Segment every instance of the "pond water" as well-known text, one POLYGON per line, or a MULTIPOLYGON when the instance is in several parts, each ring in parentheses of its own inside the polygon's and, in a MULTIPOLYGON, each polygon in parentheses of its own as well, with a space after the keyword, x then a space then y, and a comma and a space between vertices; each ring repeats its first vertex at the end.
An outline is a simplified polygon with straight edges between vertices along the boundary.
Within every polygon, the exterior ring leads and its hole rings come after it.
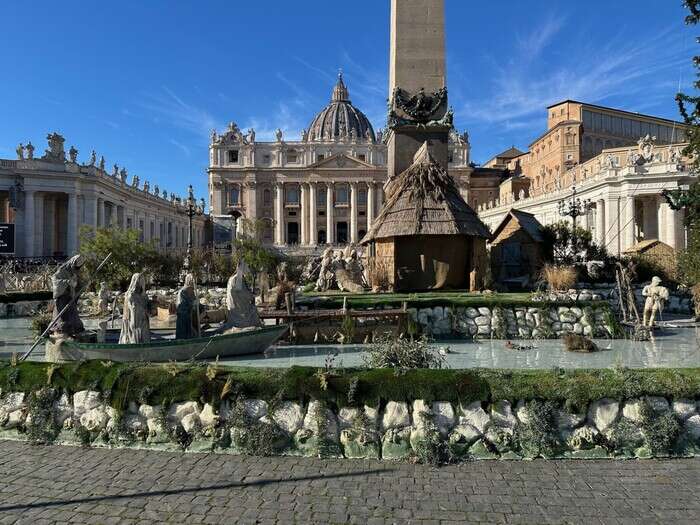
MULTIPOLYGON (((595 340, 603 351, 593 354, 578 354, 565 351, 562 340, 532 341, 514 341, 514 343, 535 348, 521 351, 507 349, 504 341, 497 340, 479 341, 442 341, 435 343, 435 347, 448 347, 447 366, 454 369, 471 368, 497 368, 546 369, 555 367, 566 368, 605 368, 613 366, 624 366, 630 368, 643 368, 700 367, 700 325, 686 321, 678 320, 670 322, 659 331, 652 341, 642 343, 625 340, 595 340)), ((362 366, 366 345, 319 345, 315 346, 278 346, 272 348, 262 355, 226 360, 220 363, 240 366, 263 367, 323 366, 328 355, 338 353, 333 365, 337 367, 362 366)), ((0 358, 9 359, 13 352, 23 353, 33 341, 28 319, 0 319, 0 358)), ((44 360, 43 345, 39 345, 31 359, 44 360)))

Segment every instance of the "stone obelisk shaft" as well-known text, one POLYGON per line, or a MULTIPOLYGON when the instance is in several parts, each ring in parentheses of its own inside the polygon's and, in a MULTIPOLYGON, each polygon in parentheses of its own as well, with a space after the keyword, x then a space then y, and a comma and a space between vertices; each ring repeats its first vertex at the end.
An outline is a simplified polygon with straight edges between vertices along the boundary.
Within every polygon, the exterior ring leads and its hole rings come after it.
POLYGON ((446 170, 448 166, 448 137, 452 121, 447 122, 448 110, 446 91, 441 98, 436 95, 446 86, 445 39, 445 11, 444 0, 391 0, 390 88, 389 95, 391 103, 388 126, 390 133, 388 145, 388 172, 390 180, 411 166, 415 154, 425 142, 429 142, 431 154, 446 170), (426 111, 426 107, 434 109, 426 111))

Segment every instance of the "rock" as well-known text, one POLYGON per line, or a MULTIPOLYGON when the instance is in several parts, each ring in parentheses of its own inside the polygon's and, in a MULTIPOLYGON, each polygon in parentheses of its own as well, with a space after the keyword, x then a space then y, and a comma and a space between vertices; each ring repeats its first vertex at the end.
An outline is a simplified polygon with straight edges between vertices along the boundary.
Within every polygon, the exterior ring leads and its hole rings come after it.
POLYGON ((80 425, 90 432, 99 432, 104 428, 109 420, 109 417, 104 407, 99 406, 85 412, 79 417, 80 425))
POLYGON ((313 400, 309 405, 304 421, 304 428, 312 430, 314 435, 318 435, 321 430, 321 425, 325 426, 325 433, 327 438, 335 442, 339 442, 339 432, 337 419, 333 412, 329 409, 324 407, 320 401, 313 400))
POLYGON ((586 419, 586 415, 568 413, 562 410, 558 410, 555 415, 555 421, 560 432, 573 429, 580 426, 586 419))
POLYGON ((584 329, 583 325, 580 323, 576 323, 575 325, 574 323, 573 331, 574 333, 579 335, 583 335, 584 329))
POLYGON ((361 429, 343 429, 340 435, 340 441, 343 446, 345 458, 354 459, 379 459, 380 455, 380 446, 377 433, 361 429))
POLYGON ((491 318, 486 316, 480 316, 475 319, 475 322, 478 327, 482 327, 489 326, 491 323, 491 318))
POLYGON ((18 410, 24 406, 25 394, 22 392, 13 392, 15 393, 10 393, 0 400, 0 411, 3 411, 8 414, 17 410, 18 410))
POLYGON ((588 414, 588 419, 598 430, 602 432, 615 422, 620 412, 619 403, 614 400, 606 398, 592 403, 589 407, 588 414))
POLYGON ((492 452, 491 448, 488 446, 484 439, 478 439, 469 449, 469 453, 474 459, 481 460, 492 460, 500 458, 495 452, 492 452))
POLYGON ((127 431, 134 436, 145 439, 149 433, 147 422, 147 420, 137 414, 129 413, 124 416, 124 426, 127 431))
POLYGON ((200 421, 203 428, 208 429, 212 429, 218 425, 219 421, 219 417, 214 411, 213 406, 207 403, 204 406, 199 416, 200 421))
POLYGON ((491 419, 487 413, 483 409, 480 401, 477 401, 461 409, 462 413, 459 424, 461 425, 468 424, 473 426, 479 430, 483 434, 491 423, 491 419))
POLYGON ((148 432, 148 436, 146 440, 147 444, 161 444, 168 443, 170 440, 168 433, 161 419, 147 419, 146 424, 148 432))
POLYGON ((182 423, 182 420, 187 416, 191 414, 199 415, 199 408, 197 402, 191 401, 190 402, 178 403, 172 404, 167 414, 167 420, 174 423, 182 423))
POLYGON ((390 401, 386 405, 382 422, 382 428, 386 430, 394 428, 400 428, 410 426, 411 422, 409 412, 406 403, 390 401))
POLYGON ((160 416, 162 408, 161 406, 153 406, 145 404, 139 406, 138 411, 139 415, 147 420, 152 419, 156 419, 160 416))
POLYGON ((451 449, 456 455, 461 456, 465 455, 473 444, 483 435, 480 431, 468 423, 463 425, 458 425, 449 435, 448 441, 451 449))
POLYGON ((259 419, 267 415, 268 411, 268 406, 266 401, 257 399, 247 399, 243 401, 243 410, 247 416, 253 419, 259 419))
POLYGON ((595 427, 588 425, 575 429, 567 439, 567 445, 572 449, 577 451, 580 450, 584 450, 593 449, 597 444, 600 438, 600 433, 595 427))
POLYGON ((187 434, 193 434, 200 430, 202 426, 201 421, 199 415, 195 412, 190 412, 183 416, 179 422, 187 434))
POLYGON ((272 414, 272 418, 278 426, 284 430, 290 435, 296 434, 302 426, 304 422, 304 412, 302 407, 297 403, 287 401, 279 404, 274 410, 272 414))
POLYGON ((694 402, 690 400, 686 399, 680 399, 675 401, 674 401, 672 406, 673 410, 680 419, 685 421, 696 413, 696 406, 694 402))
POLYGON ((684 429, 689 438, 696 443, 700 445, 700 415, 693 415, 685 421, 684 425, 684 429))
POLYGON ((571 307, 570 309, 570 313, 578 319, 580 319, 583 315, 583 311, 581 308, 575 307, 571 307))
POLYGON ((364 412, 366 417, 369 421, 373 428, 376 428, 378 423, 379 417, 379 410, 377 407, 373 407, 365 405, 364 408, 364 412))
POLYGON ((433 422, 433 413, 430 407, 422 400, 414 400, 412 408, 413 411, 412 416, 413 424, 414 428, 418 429, 422 429, 426 427, 426 424, 433 422))
POLYGON ((479 317, 479 311, 476 309, 472 307, 468 307, 465 311, 466 315, 473 320, 479 317))
POLYGON ((507 401, 500 401, 493 404, 491 408, 491 416, 493 423, 499 426, 511 428, 511 429, 515 427, 517 423, 517 420, 512 411, 511 404, 507 401))
POLYGON ((85 413, 98 407, 102 404, 101 395, 99 392, 86 390, 77 392, 73 396, 73 411, 76 418, 80 418, 85 413))
POLYGON ((490 425, 484 436, 488 442, 494 445, 498 452, 502 454, 503 453, 512 450, 514 443, 515 433, 513 427, 506 427, 495 425, 490 425))
POLYGON ((67 394, 63 393, 59 399, 54 401, 53 406, 53 414, 55 423, 59 427, 63 427, 66 421, 70 419, 73 415, 73 406, 70 401, 67 394))
POLYGON ((477 329, 477 335, 486 336, 490 336, 491 334, 491 329, 490 325, 486 325, 484 326, 478 326, 477 329))
POLYGON ((25 411, 22 409, 0 413, 0 427, 8 430, 20 428, 26 423, 25 411))
POLYGON ((667 412, 670 408, 669 402, 663 397, 653 396, 649 396, 645 398, 647 402, 653 411, 658 414, 662 413, 667 412))
POLYGON ((490 317, 491 315, 491 311, 489 308, 485 307, 482 307, 478 308, 479 313, 481 316, 485 316, 490 317))
POLYGON ((386 431, 382 439, 382 458, 388 460, 403 460, 411 454, 410 436, 411 432, 409 428, 406 427, 402 429, 392 428, 386 431))
POLYGON ((527 409, 527 403, 523 400, 519 400, 516 405, 515 412, 516 417, 519 422, 523 424, 528 424, 530 420, 529 413, 527 409))
POLYGON ((456 420, 454 409, 450 402, 434 402, 432 405, 432 409, 434 421, 440 432, 445 436, 454 427, 456 420))
POLYGON ((551 326, 551 327, 554 332, 558 332, 562 331, 562 323, 557 320, 558 321, 553 322, 551 326))

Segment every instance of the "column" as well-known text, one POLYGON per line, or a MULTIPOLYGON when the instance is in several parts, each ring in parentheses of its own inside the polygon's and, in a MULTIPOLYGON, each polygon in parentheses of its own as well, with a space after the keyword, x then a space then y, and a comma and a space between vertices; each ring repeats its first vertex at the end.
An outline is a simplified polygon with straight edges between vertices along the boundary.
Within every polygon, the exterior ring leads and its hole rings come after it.
POLYGON ((606 214, 606 246, 607 250, 610 255, 620 255, 620 230, 621 226, 620 221, 620 210, 619 199, 616 197, 609 197, 606 201, 605 206, 606 214))
POLYGON ((374 181, 367 182, 367 210, 366 214, 367 222, 367 231, 370 230, 374 221, 376 206, 375 200, 374 181))
POLYGON ((624 221, 621 226, 624 228, 623 235, 623 243, 620 250, 623 251, 630 248, 636 244, 636 205, 634 196, 627 196, 625 199, 625 206, 624 221))
POLYGON ((42 218, 42 225, 44 236, 44 242, 40 250, 38 254, 53 255, 56 246, 55 237, 55 233, 58 220, 56 210, 56 206, 57 202, 55 197, 46 195, 43 200, 44 214, 42 218))
POLYGON ((283 183, 277 183, 276 190, 275 215, 276 226, 275 231, 275 245, 283 245, 285 237, 284 236, 284 187, 283 183))
POLYGON ((34 255, 35 218, 35 191, 25 191, 24 198, 24 207, 23 211, 24 219, 24 255, 26 257, 33 257, 34 255))
POLYGON ((78 233, 77 200, 77 195, 74 191, 68 194, 68 207, 67 230, 67 253, 70 255, 74 255, 78 249, 78 233))
POLYGON ((327 226, 326 228, 327 232, 326 234, 327 244, 335 244, 335 232, 334 209, 334 183, 327 183, 326 201, 326 216, 327 226))
POLYGON ((117 212, 116 214, 117 207, 116 203, 111 203, 109 222, 109 224, 111 228, 115 228, 118 226, 117 221, 117 212))
POLYGON ((684 234, 683 217, 682 212, 673 210, 667 203, 664 203, 665 207, 666 221, 665 219, 666 227, 666 243, 673 248, 679 250, 683 249, 685 243, 684 234))
POLYGON ((643 202, 643 226, 644 240, 658 239, 658 227, 657 222, 658 218, 657 207, 657 201, 656 197, 645 198, 643 202))
POLYGON ((307 220, 307 201, 309 192, 308 189, 308 185, 304 183, 300 183, 300 221, 301 241, 301 245, 307 245, 309 242, 309 237, 308 233, 309 229, 309 224, 307 220))
POLYGON ((98 197, 97 202, 97 226, 100 228, 105 228, 104 213, 105 204, 104 199, 98 197))
POLYGON ((317 218, 317 188, 316 183, 311 182, 309 186, 309 234, 308 238, 310 246, 316 246, 318 243, 317 218))
POLYGON ((605 246, 606 232, 605 209, 605 201, 601 199, 596 202, 596 243, 600 246, 605 246))
POLYGON ((350 243, 354 244, 358 243, 358 193, 357 182, 351 182, 350 185, 350 243))
POLYGON ((94 230, 97 228, 97 222, 98 218, 97 213, 98 199, 93 195, 85 198, 85 224, 89 226, 94 230))
POLYGON ((40 257, 45 255, 44 252, 44 203, 45 197, 43 193, 39 193, 35 196, 34 225, 35 223, 34 234, 34 248, 33 252, 34 256, 40 257))

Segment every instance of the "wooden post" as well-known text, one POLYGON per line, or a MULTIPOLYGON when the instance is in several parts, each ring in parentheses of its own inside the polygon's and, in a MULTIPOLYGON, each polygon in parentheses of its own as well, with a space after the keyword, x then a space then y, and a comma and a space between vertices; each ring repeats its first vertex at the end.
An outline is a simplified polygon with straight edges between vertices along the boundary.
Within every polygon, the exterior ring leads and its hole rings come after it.
POLYGON ((291 316, 294 310, 293 308, 293 304, 292 297, 291 293, 287 292, 286 294, 285 292, 285 301, 287 312, 287 314, 291 316))

